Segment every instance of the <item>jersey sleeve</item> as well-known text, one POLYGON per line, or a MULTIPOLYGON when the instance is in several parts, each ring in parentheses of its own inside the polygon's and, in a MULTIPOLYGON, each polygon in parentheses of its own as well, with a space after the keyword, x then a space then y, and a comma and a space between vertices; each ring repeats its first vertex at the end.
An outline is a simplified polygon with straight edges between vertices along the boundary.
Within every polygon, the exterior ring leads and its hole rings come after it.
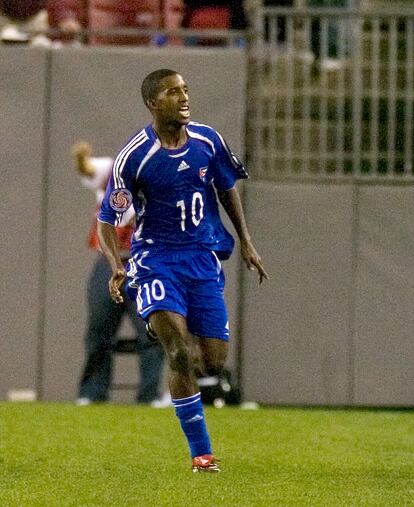
POLYGON ((112 170, 112 173, 109 179, 98 216, 98 220, 118 227, 123 221, 123 216, 131 206, 133 199, 133 192, 135 185, 135 180, 133 168, 133 161, 130 155, 122 155, 122 151, 115 160, 112 170))
POLYGON ((234 187, 235 184, 238 179, 245 179, 249 177, 248 173, 242 163, 232 151, 222 136, 216 131, 214 142, 215 149, 214 162, 214 184, 217 190, 224 191, 229 190, 234 187))

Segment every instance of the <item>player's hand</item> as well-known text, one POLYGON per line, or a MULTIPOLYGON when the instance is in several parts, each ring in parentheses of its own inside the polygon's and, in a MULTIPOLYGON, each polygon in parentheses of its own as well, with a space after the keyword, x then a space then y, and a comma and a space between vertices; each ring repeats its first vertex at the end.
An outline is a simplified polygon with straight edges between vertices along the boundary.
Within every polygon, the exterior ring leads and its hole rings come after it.
POLYGON ((264 267, 261 259, 259 255, 251 242, 252 241, 245 241, 241 243, 241 254, 249 270, 252 271, 257 270, 259 277, 259 284, 261 284, 265 278, 268 281, 269 277, 264 267))
POLYGON ((120 290, 124 282, 126 277, 126 273, 124 269, 117 269, 110 278, 109 283, 109 290, 111 298, 117 303, 122 303, 124 300, 120 290))

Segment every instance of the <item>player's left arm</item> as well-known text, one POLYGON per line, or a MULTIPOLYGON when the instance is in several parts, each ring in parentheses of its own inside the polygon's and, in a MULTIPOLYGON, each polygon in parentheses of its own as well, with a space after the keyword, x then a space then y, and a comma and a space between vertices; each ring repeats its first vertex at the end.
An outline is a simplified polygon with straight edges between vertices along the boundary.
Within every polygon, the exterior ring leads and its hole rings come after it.
POLYGON ((253 245, 248 229, 239 193, 236 187, 234 187, 226 191, 217 191, 219 200, 233 224, 238 235, 240 242, 241 254, 249 270, 257 269, 259 276, 259 285, 263 282, 264 279, 269 279, 269 276, 264 267, 260 256, 253 245))
POLYGON ((248 174, 242 163, 232 151, 222 136, 216 131, 213 139, 215 150, 212 168, 213 166, 214 184, 220 201, 233 224, 240 240, 241 254, 249 270, 257 269, 259 276, 259 284, 265 279, 269 279, 269 276, 264 268, 262 261, 251 240, 246 221, 239 193, 236 187, 236 180, 248 178, 248 174))

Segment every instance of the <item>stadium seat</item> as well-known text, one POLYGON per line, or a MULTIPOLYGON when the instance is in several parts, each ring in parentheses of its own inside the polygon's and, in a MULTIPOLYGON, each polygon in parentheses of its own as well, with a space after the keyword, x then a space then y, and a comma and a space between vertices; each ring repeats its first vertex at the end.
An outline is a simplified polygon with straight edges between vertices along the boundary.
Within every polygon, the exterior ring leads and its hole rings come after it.
POLYGON ((189 18, 188 27, 192 29, 230 29, 230 19, 231 15, 229 7, 204 7, 193 10, 189 18))
MULTIPOLYGON (((222 7, 218 6, 216 7, 202 7, 192 10, 188 18, 187 25, 188 28, 194 30, 226 30, 231 28, 231 12, 229 7, 224 6, 222 7)), ((203 38, 205 37, 197 39, 196 43, 200 45, 214 45, 222 43, 219 40, 210 38, 203 38)))

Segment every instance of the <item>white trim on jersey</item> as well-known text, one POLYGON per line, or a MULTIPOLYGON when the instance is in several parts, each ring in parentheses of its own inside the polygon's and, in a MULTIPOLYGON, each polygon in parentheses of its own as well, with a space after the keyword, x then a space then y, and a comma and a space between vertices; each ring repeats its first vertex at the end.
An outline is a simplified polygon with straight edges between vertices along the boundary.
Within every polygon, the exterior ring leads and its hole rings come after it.
POLYGON ((211 130, 215 132, 216 132, 214 128, 209 125, 208 125, 193 121, 192 121, 188 124, 189 126, 193 125, 197 126, 206 127, 211 130))
POLYGON ((189 150, 189 148, 183 152, 179 153, 180 154, 169 155, 169 157, 174 158, 179 158, 187 154, 189 150))
MULTIPOLYGON (((149 139, 145 129, 143 129, 122 149, 116 158, 114 164, 113 168, 113 172, 114 188, 117 189, 121 188, 125 188, 125 183, 121 175, 124 168, 126 162, 131 153, 149 139)), ((123 212, 116 212, 116 221, 115 225, 118 226, 120 225, 122 220, 123 212)))
POLYGON ((217 265, 217 274, 221 274, 220 273, 222 269, 222 266, 220 261, 217 255, 213 250, 212 253, 215 258, 217 265))
POLYGON ((198 139, 208 144, 209 144, 213 151, 213 154, 215 154, 215 148, 214 144, 211 140, 206 137, 194 132, 189 129, 187 129, 187 132, 189 136, 193 138, 198 139))
POLYGON ((147 154, 142 161, 138 168, 136 175, 137 180, 140 173, 144 166, 153 155, 161 148, 161 144, 159 140, 157 139, 154 143, 154 144, 148 152, 147 154))
POLYGON ((116 158, 114 163, 113 170, 113 176, 115 189, 120 188, 124 188, 125 186, 123 179, 121 175, 125 164, 129 156, 133 151, 147 140, 149 139, 145 129, 143 129, 122 149, 116 158))
POLYGON ((134 238, 137 242, 138 241, 143 238, 140 237, 141 235, 144 223, 144 222, 143 218, 140 222, 140 224, 134 233, 134 238))

